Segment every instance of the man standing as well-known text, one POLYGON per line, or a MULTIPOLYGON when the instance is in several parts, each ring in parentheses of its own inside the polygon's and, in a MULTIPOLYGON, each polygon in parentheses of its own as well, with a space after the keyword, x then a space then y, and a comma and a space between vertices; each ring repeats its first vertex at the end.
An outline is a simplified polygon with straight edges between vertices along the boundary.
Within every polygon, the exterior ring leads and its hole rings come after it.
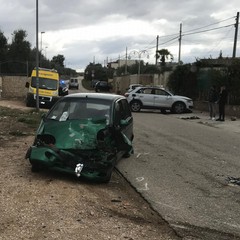
POLYGON ((218 117, 217 121, 225 121, 225 105, 227 102, 228 93, 226 89, 225 85, 223 85, 220 90, 220 94, 218 104, 219 102, 219 119, 218 117))
POLYGON ((214 84, 210 89, 208 97, 209 106, 209 110, 210 118, 211 120, 215 120, 216 108, 216 103, 218 99, 218 94, 216 88, 216 87, 214 84))

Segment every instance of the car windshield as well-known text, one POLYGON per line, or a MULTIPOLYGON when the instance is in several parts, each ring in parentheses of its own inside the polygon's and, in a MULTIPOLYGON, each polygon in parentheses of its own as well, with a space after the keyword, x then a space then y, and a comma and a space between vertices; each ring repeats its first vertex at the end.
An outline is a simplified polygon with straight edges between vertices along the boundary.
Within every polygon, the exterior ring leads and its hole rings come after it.
POLYGON ((85 119, 93 121, 97 121, 101 120, 104 121, 109 122, 110 111, 111 107, 111 101, 100 99, 78 98, 66 98, 57 103, 46 117, 48 119, 59 121, 77 120, 81 120, 85 119))
MULTIPOLYGON (((39 78, 39 88, 41 89, 56 90, 58 89, 58 81, 56 80, 44 78, 39 78)), ((36 87, 37 84, 36 77, 32 77, 31 83, 31 87, 37 88, 36 87)))

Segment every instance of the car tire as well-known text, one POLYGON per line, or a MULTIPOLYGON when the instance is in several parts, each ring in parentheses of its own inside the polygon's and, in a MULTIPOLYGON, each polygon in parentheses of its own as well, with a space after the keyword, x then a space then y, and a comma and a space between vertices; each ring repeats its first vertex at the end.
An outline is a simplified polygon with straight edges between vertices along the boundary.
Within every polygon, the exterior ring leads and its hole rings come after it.
POLYGON ((177 102, 173 104, 172 108, 172 112, 178 114, 184 113, 186 110, 186 105, 182 102, 177 102))
POLYGON ((132 101, 130 104, 131 111, 134 112, 139 112, 141 109, 142 105, 140 101, 132 101))
POLYGON ((30 163, 32 164, 31 171, 36 173, 37 172, 41 171, 42 167, 38 164, 36 163, 30 163))
POLYGON ((103 177, 99 182, 102 183, 109 183, 111 179, 113 170, 113 168, 106 173, 106 176, 103 177))
POLYGON ((27 98, 26 101, 26 106, 29 107, 34 107, 34 103, 31 99, 27 98))

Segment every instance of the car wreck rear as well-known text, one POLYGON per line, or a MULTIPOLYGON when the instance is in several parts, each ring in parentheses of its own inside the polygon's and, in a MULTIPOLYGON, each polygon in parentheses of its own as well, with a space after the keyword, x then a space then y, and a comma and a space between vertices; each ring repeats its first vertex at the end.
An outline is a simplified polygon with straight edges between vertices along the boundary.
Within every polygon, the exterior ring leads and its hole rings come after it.
POLYGON ((133 119, 127 101, 124 97, 118 95, 90 93, 86 94, 72 94, 62 98, 55 105, 42 120, 39 127, 33 144, 28 150, 26 156, 29 160, 32 166, 32 171, 38 171, 42 169, 47 168, 65 172, 97 181, 106 182, 110 180, 112 172, 118 160, 124 157, 128 157, 133 151, 132 143, 133 137, 133 119))

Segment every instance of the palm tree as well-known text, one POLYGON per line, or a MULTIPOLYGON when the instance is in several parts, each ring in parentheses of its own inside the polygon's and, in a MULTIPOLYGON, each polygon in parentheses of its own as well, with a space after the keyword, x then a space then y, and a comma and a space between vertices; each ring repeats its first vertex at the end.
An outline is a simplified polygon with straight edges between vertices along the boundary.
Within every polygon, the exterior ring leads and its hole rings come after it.
POLYGON ((165 66, 166 64, 165 62, 167 58, 168 60, 169 56, 172 62, 173 58, 173 55, 166 49, 160 49, 162 50, 158 50, 156 53, 157 57, 158 60, 160 57, 161 66, 165 66))

